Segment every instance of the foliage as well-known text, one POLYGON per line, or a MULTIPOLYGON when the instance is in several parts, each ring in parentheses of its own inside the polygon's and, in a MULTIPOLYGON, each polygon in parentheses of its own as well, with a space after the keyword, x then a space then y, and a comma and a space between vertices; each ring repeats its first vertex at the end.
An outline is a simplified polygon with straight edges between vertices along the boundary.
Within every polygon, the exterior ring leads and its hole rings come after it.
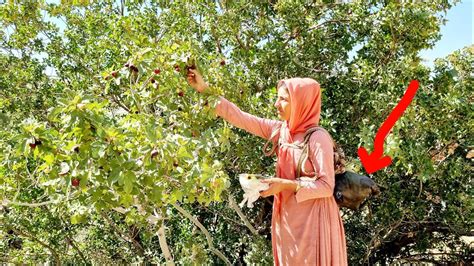
POLYGON ((394 160, 391 166, 374 174, 374 179, 386 188, 381 197, 373 200, 360 212, 343 211, 351 264, 417 260, 472 261, 472 251, 460 238, 472 232, 472 135, 472 100, 474 47, 468 47, 438 61, 433 71, 421 65, 418 51, 431 47, 438 40, 442 14, 455 3, 439 0, 430 2, 364 1, 317 3, 290 1, 203 2, 85 1, 57 4, 34 1, 0 4, 0 123, 0 190, 2 202, 0 215, 1 260, 14 263, 63 262, 83 262, 104 264, 140 262, 161 263, 165 261, 157 233, 158 228, 166 225, 166 236, 174 261, 181 264, 223 263, 210 247, 207 236, 173 206, 179 206, 196 217, 212 237, 212 245, 234 264, 268 264, 272 261, 269 230, 271 201, 262 199, 253 210, 243 210, 258 234, 254 236, 228 202, 241 194, 235 175, 244 172, 274 174, 274 158, 262 158, 262 141, 214 117, 213 111, 218 95, 223 94, 247 112, 275 119, 273 104, 277 81, 285 77, 306 76, 317 79, 324 90, 322 123, 345 149, 354 170, 362 172, 355 150, 362 145, 369 148, 378 128, 401 97, 411 79, 418 79, 421 85, 415 99, 386 140, 385 150, 394 160), (200 95, 187 86, 184 75, 193 60, 212 86, 213 93, 200 95), (430 254, 429 250, 446 248, 449 255, 440 258, 430 254))

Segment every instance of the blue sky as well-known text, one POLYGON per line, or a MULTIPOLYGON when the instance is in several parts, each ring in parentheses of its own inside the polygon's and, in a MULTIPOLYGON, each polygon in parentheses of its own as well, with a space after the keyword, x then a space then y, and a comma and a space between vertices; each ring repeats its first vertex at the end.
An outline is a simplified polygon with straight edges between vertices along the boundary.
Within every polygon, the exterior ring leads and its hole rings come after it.
POLYGON ((455 6, 448 10, 446 18, 448 20, 445 25, 441 26, 441 38, 435 45, 433 49, 420 51, 419 55, 425 60, 424 64, 431 67, 433 66, 434 59, 445 57, 454 51, 470 45, 474 44, 474 34, 473 30, 474 26, 473 16, 474 10, 474 0, 463 0, 455 6))

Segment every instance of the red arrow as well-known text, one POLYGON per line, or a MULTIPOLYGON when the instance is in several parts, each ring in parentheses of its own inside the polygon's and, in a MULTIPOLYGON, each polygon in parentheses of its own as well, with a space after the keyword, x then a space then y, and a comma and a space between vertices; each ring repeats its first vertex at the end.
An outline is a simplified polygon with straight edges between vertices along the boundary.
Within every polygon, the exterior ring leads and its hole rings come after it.
POLYGON ((374 145, 374 149, 372 153, 368 154, 367 150, 363 147, 359 147, 358 151, 358 155, 367 173, 371 174, 391 164, 392 160, 389 156, 383 156, 383 147, 385 139, 396 122, 401 116, 413 99, 417 91, 420 83, 416 80, 412 80, 409 85, 407 90, 400 101, 390 114, 384 122, 378 131, 375 138, 374 145))

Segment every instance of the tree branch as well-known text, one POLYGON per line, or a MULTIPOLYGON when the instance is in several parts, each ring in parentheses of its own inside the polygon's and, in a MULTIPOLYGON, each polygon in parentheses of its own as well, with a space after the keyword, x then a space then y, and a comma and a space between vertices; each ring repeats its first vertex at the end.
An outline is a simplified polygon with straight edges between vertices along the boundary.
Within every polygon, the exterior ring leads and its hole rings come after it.
POLYGON ((393 239, 389 241, 385 241, 383 240, 389 238, 389 232, 396 228, 392 228, 373 249, 377 249, 370 257, 370 262, 375 263, 382 260, 384 258, 399 254, 401 249, 412 243, 416 243, 418 239, 417 237, 419 232, 422 230, 424 234, 431 234, 435 232, 443 233, 445 234, 449 233, 453 233, 458 234, 455 230, 449 227, 445 226, 445 222, 436 222, 422 221, 418 223, 414 223, 414 228, 409 232, 404 234, 400 234, 393 239))
POLYGON ((235 37, 236 38, 238 45, 239 43, 240 48, 244 50, 248 50, 248 48, 241 40, 238 34, 236 32, 235 37))
POLYGON ((132 71, 132 73, 130 76, 130 80, 129 80, 131 96, 138 110, 138 112, 142 113, 142 108, 139 102, 136 97, 136 93, 133 88, 133 85, 137 83, 139 79, 139 78, 138 74, 134 75, 133 73, 137 73, 132 71))
MULTIPOLYGON (((63 203, 68 201, 71 199, 68 194, 66 199, 62 200, 64 201, 59 200, 53 201, 55 200, 45 201, 47 202, 33 203, 29 203, 12 201, 6 198, 2 199, 1 204, 3 206, 15 206, 34 207, 39 207, 48 205, 53 204, 63 203)), ((72 193, 73 195, 72 194, 73 198, 77 193, 80 193, 77 191, 72 193)), ((17 196, 16 194, 15 198, 15 200, 17 196)))
POLYGON ((174 266, 173 258, 167 244, 165 232, 165 228, 164 221, 162 221, 161 225, 157 232, 157 233, 159 240, 159 244, 165 258, 166 262, 167 265, 171 265, 174 266))
POLYGON ((227 265, 231 265, 230 261, 218 250, 214 247, 212 242, 212 238, 210 234, 204 226, 194 217, 188 212, 176 204, 172 204, 172 206, 176 208, 182 215, 189 219, 203 232, 206 237, 209 247, 209 249, 225 262, 227 265))
POLYGON ((125 233, 117 227, 117 225, 106 215, 102 212, 101 211, 101 215, 108 223, 114 230, 119 236, 121 238, 128 242, 132 243, 138 251, 140 256, 145 257, 144 250, 140 243, 139 243, 134 239, 130 239, 129 237, 125 236, 125 233))
POLYGON ((230 193, 229 193, 228 197, 229 199, 229 203, 230 207, 236 211, 238 215, 242 220, 247 227, 254 235, 258 235, 258 233, 257 231, 242 212, 240 208, 236 203, 234 199, 230 193))
POLYGON ((66 234, 66 239, 67 243, 71 245, 76 251, 79 255, 83 261, 85 265, 87 265, 87 261, 84 255, 80 249, 79 249, 75 243, 75 241, 67 235, 66 234))
POLYGON ((121 102, 121 100, 117 99, 116 95, 112 94, 112 96, 111 94, 113 102, 120 106, 121 107, 129 113, 131 113, 130 109, 121 102))
MULTIPOLYGON (((74 240, 70 237, 69 233, 70 233, 67 229, 67 224, 64 220, 59 214, 58 217, 60 221, 63 228, 61 229, 66 229, 65 232, 66 242, 73 247, 79 255, 85 264, 87 264, 87 261, 85 257, 78 247, 75 244, 74 240)), ((50 215, 54 217, 55 216, 47 206, 43 206, 43 207, 50 215)))
POLYGON ((220 54, 223 54, 219 38, 218 37, 215 32, 215 28, 211 26, 211 34, 214 39, 215 39, 216 43, 217 52, 220 54))
POLYGON ((3 199, 2 201, 2 205, 5 206, 17 206, 34 207, 39 207, 51 204, 55 204, 57 202, 50 200, 52 201, 48 201, 39 203, 28 203, 11 201, 7 199, 3 199))
MULTIPOLYGON (((435 252, 431 253, 420 253, 416 254, 406 255, 395 261, 404 262, 404 261, 415 262, 429 262, 433 263, 437 265, 441 262, 439 259, 436 259, 437 256, 456 257, 455 262, 461 262, 465 263, 466 262, 461 254, 452 253, 444 252, 435 252)), ((448 262, 445 260, 443 260, 443 262, 448 262)), ((459 264, 462 265, 464 264, 459 264)))
POLYGON ((59 256, 57 252, 49 245, 40 240, 32 235, 30 235, 26 233, 12 227, 11 230, 15 232, 18 235, 20 235, 28 238, 38 243, 42 246, 46 248, 50 251, 52 256, 55 258, 56 264, 57 265, 61 265, 61 261, 59 256))
POLYGON ((320 28, 321 27, 326 24, 331 23, 348 22, 351 20, 347 19, 342 19, 338 20, 328 20, 316 25, 314 25, 308 28, 307 30, 309 31, 320 28))

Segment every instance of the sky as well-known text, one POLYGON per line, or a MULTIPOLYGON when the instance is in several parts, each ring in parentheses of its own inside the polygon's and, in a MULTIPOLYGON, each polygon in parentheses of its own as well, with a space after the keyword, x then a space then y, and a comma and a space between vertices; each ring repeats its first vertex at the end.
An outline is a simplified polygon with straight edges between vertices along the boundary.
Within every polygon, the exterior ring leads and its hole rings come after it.
POLYGON ((446 19, 448 20, 445 25, 441 26, 441 38, 431 50, 422 50, 419 54, 425 61, 423 62, 426 66, 433 67, 434 59, 445 57, 456 50, 474 44, 474 23, 473 19, 474 9, 474 0, 462 0, 461 2, 447 11, 446 19))

